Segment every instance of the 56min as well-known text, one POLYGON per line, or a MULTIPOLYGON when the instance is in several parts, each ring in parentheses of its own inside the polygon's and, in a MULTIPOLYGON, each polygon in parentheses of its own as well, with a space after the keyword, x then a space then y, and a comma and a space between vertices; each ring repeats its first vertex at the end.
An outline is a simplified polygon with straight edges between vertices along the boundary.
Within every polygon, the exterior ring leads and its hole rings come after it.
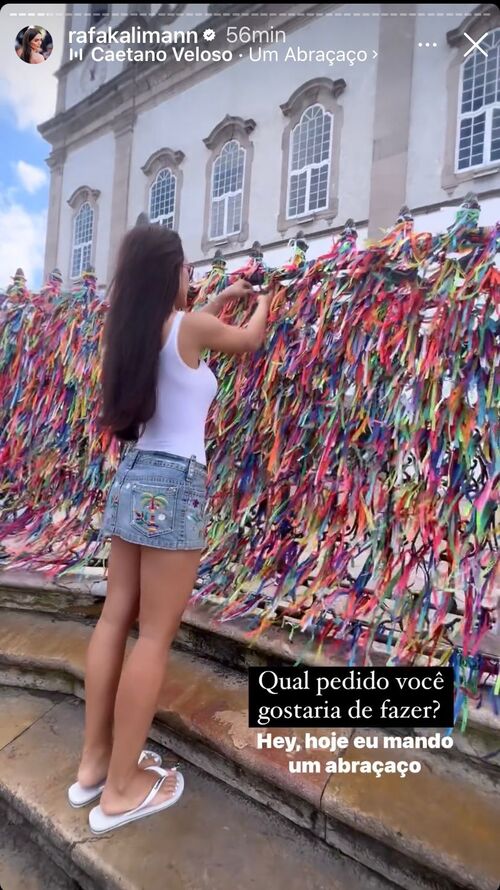
POLYGON ((227 41, 230 45, 238 43, 243 44, 263 44, 286 43, 286 33, 282 30, 258 30, 252 29, 247 26, 228 26, 226 33, 227 41))

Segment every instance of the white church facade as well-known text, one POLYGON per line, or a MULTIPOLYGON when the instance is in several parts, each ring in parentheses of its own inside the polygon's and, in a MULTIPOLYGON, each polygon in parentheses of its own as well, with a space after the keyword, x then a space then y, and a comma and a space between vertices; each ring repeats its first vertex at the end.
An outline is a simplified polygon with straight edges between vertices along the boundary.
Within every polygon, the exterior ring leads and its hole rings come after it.
POLYGON ((349 217, 355 220, 361 244, 393 224, 403 204, 412 209, 416 230, 440 231, 450 224, 463 197, 473 190, 482 206, 481 224, 494 224, 500 217, 500 14, 493 5, 358 5, 296 4, 246 4, 74 4, 66 7, 67 44, 58 76, 58 98, 55 116, 39 129, 52 148, 48 161, 51 178, 44 272, 59 266, 67 286, 92 264, 102 287, 109 282, 120 238, 142 213, 181 232, 187 258, 203 271, 219 248, 233 268, 241 264, 256 239, 263 247, 266 261, 274 266, 290 257, 289 241, 301 229, 310 245, 309 256, 324 254, 349 217), (92 27, 109 35, 108 29, 192 32, 205 53, 198 62, 169 56, 165 61, 116 61, 114 44, 100 43, 100 52, 70 42, 69 35, 92 27), (342 58, 342 51, 357 53, 350 60, 342 58), (325 56, 333 48, 340 60, 325 56), (69 58, 74 45, 78 57, 69 58), (218 58, 229 50, 231 58, 218 58))

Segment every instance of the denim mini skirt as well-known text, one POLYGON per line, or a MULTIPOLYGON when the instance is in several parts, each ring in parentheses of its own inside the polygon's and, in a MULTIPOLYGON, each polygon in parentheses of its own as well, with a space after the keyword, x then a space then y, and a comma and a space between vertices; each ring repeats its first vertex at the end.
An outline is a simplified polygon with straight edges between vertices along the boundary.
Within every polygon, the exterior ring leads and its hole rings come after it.
POLYGON ((115 535, 131 543, 168 550, 194 550, 203 549, 205 544, 207 494, 207 468, 193 457, 189 459, 164 452, 142 450, 132 447, 122 457, 107 499, 98 540, 102 542, 109 537, 115 535))

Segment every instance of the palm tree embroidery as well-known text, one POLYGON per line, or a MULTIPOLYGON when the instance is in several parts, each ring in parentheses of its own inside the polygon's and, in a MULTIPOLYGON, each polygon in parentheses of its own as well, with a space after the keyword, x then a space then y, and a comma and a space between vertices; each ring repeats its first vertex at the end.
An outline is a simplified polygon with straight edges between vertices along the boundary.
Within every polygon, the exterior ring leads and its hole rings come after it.
POLYGON ((142 510, 134 509, 135 518, 136 522, 141 525, 149 532, 155 532, 159 530, 159 526, 157 520, 157 511, 166 508, 168 502, 166 497, 162 495, 155 495, 144 491, 140 498, 142 510))

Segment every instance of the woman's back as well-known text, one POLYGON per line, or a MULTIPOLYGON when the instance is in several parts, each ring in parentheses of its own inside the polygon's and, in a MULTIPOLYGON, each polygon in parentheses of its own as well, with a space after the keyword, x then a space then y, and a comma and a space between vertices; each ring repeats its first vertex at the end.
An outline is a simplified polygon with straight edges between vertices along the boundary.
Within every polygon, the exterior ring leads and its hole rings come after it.
POLYGON ((205 439, 205 428, 208 411, 217 391, 217 379, 206 363, 202 360, 197 368, 191 367, 183 360, 179 351, 179 330, 185 316, 185 311, 175 311, 168 336, 160 352, 158 373, 156 410, 152 418, 147 422, 143 433, 137 441, 137 449, 160 451, 189 458, 194 455, 199 463, 206 464, 205 439))

